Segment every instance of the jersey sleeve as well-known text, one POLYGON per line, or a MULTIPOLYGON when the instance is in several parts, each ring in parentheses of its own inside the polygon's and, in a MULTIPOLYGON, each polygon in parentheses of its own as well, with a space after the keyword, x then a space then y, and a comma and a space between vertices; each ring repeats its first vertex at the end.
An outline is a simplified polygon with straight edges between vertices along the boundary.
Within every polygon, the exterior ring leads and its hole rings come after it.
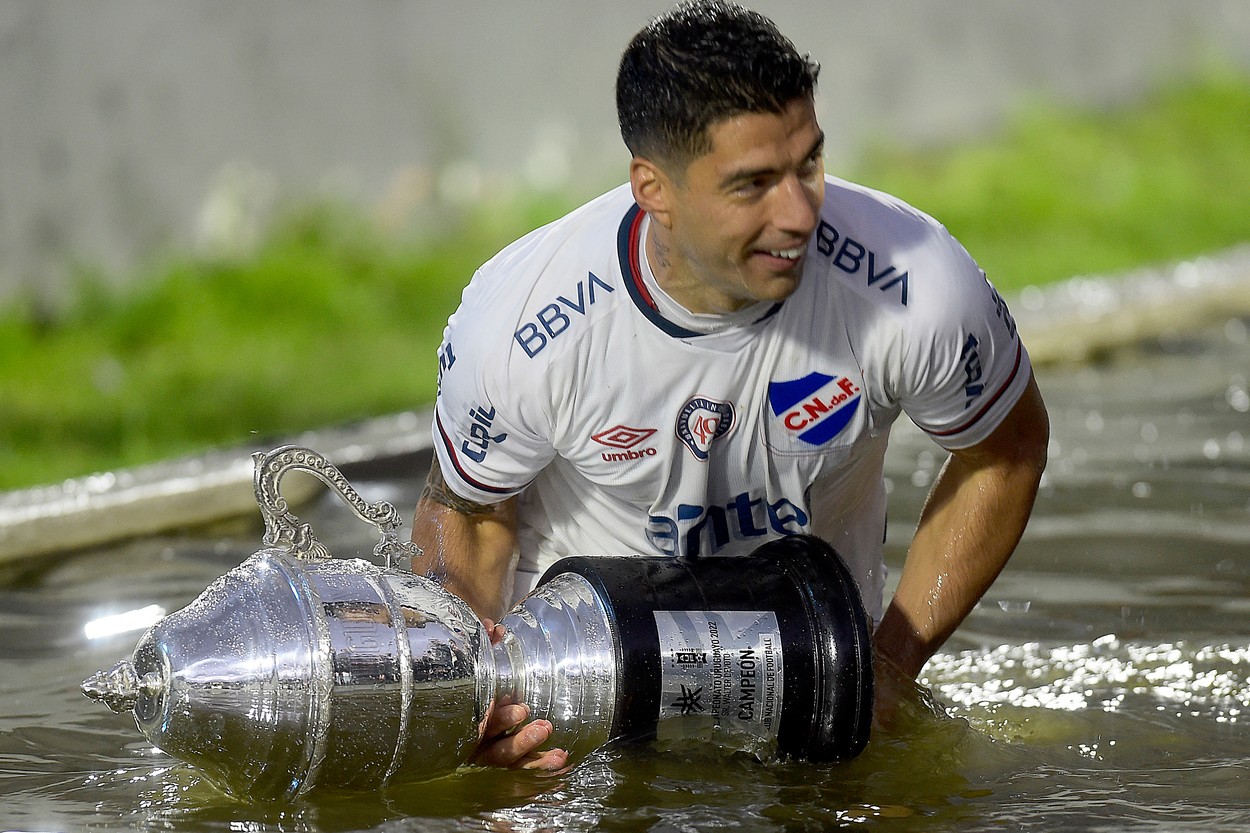
POLYGON ((448 486, 464 499, 491 505, 521 492, 554 457, 549 428, 550 421, 542 407, 541 378, 533 378, 533 363, 514 362, 513 340, 489 307, 471 285, 459 310, 450 318, 439 353, 439 389, 434 410, 433 434, 435 454, 448 486))
POLYGON ((899 397, 903 409, 916 424, 942 446, 950 450, 972 446, 988 437, 1022 396, 1031 375, 1031 364, 1006 303, 963 247, 940 226, 930 249, 932 267, 923 286, 915 286, 918 315, 908 323, 899 397))

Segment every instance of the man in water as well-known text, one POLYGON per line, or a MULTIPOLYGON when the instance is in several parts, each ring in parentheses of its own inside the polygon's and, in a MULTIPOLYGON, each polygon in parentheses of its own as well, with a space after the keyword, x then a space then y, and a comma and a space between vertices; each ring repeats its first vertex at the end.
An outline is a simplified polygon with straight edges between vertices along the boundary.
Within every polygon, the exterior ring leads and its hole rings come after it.
MULTIPOLYGON (((570 554, 744 555, 769 538, 809 531, 833 543, 856 577, 875 629, 878 707, 888 711, 900 690, 890 679, 913 679, 996 578, 1024 531, 1045 463, 1049 421, 1007 306, 966 251, 937 221, 891 196, 826 175, 813 97, 819 68, 762 16, 719 0, 677 6, 638 33, 623 54, 617 81, 619 126, 631 155, 628 182, 509 246, 477 271, 444 334, 435 418, 435 460, 414 519, 413 539, 425 552, 414 568, 439 580, 493 622, 558 558, 570 554), (885 449, 891 425, 902 411, 950 454, 922 512, 896 592, 884 612, 885 449)), ((477 760, 481 763, 555 769, 568 763, 563 750, 542 750, 552 726, 514 704, 495 710, 477 760)))

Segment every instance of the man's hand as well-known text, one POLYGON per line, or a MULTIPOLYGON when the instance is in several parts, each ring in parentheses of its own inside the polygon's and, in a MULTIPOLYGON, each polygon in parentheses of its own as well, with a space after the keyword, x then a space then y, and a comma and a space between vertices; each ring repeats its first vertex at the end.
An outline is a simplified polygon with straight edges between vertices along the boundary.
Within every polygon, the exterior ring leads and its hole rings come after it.
POLYGON ((486 736, 469 762, 476 765, 548 771, 559 771, 569 766, 568 753, 561 749, 538 750, 550 739, 553 729, 552 724, 545 720, 535 720, 522 727, 529 716, 529 708, 523 704, 512 704, 494 708, 488 719, 486 736))
MULTIPOLYGON (((456 495, 445 482, 435 457, 413 521, 412 541, 422 548, 422 557, 414 559, 413 572, 431 577, 465 601, 484 622, 491 644, 497 644, 507 631, 488 617, 503 616, 506 600, 510 596, 515 559, 516 529, 516 498, 489 505, 477 504, 456 495)), ((483 737, 469 763, 487 766, 556 771, 568 766, 568 753, 560 749, 539 750, 551 737, 554 728, 548 720, 529 721, 530 710, 524 703, 492 704, 483 737)))
POLYGON ((935 700, 931 690, 921 685, 878 649, 874 654, 873 673, 874 700, 873 729, 896 734, 917 723, 929 719, 947 716, 946 712, 935 700))
MULTIPOLYGON (((535 720, 526 724, 530 714, 529 706, 521 703, 494 706, 488 716, 483 740, 469 762, 475 765, 546 771, 561 771, 569 765, 568 751, 560 749, 539 750, 551 738, 554 728, 548 720, 535 720)), ((492 644, 498 643, 507 631, 505 627, 486 618, 484 622, 492 644)))

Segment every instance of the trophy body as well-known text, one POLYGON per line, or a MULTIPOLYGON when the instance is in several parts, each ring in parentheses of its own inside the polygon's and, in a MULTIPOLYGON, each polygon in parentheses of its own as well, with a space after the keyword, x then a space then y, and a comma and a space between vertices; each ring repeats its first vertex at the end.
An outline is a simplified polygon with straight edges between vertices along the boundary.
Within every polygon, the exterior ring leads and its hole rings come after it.
POLYGON ((132 712, 140 731, 157 747, 201 769, 212 782, 235 795, 255 799, 289 799, 315 788, 368 789, 444 776, 466 761, 479 743, 492 707, 518 701, 554 724, 552 743, 580 756, 615 738, 700 739, 767 757, 783 755, 834 761, 856 755, 867 740, 872 696, 869 627, 854 584, 832 548, 808 535, 772 541, 748 557, 686 561, 666 557, 582 556, 562 560, 543 576, 538 587, 502 619, 507 635, 492 646, 482 623, 463 600, 407 568, 413 546, 397 540, 398 516, 389 504, 366 505, 330 463, 306 449, 284 448, 257 457, 256 494, 266 521, 265 547, 210 585, 194 602, 156 623, 140 640, 131 657, 83 682, 84 692, 116 710, 132 712), (385 563, 332 558, 278 496, 277 480, 291 468, 311 471, 340 493, 358 515, 383 531, 375 552, 385 563))

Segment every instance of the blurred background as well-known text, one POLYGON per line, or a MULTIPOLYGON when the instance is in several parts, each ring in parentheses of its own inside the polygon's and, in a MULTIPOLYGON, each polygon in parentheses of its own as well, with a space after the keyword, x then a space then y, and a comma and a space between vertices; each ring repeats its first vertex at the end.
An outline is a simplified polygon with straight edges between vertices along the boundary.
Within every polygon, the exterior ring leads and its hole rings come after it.
MULTIPOLYGON (((614 75, 622 46, 667 2, 332 2, 8 0, 0 12, 0 490, 31 486, 370 418, 430 404, 442 327, 474 269, 503 245, 624 179, 628 160, 614 120, 614 75)), ((894 0, 871 4, 809 0, 758 0, 752 4, 824 65, 817 104, 827 139, 826 170, 896 194, 939 218, 964 242, 1006 296, 1077 275, 1105 275, 1217 252, 1250 239, 1250 5, 1234 0, 1053 0, 1041 4, 993 0, 894 0)))
MULTIPOLYGON (((670 4, 653 0, 624 4, 560 0, 537 2, 249 2, 245 0, 115 0, 109 3, 9 0, 0 11, 0 299, 21 290, 49 300, 65 295, 73 263, 100 266, 111 281, 130 280, 138 263, 169 249, 247 245, 282 201, 329 193, 361 202, 390 225, 420 229, 442 215, 430 206, 467 204, 496 188, 542 188, 587 194, 622 180, 626 159, 614 121, 613 82, 619 51, 641 24, 670 4)), ((1237 0, 1051 0, 1045 3, 1004 3, 997 0, 897 0, 868 4, 814 0, 759 0, 752 4, 824 65, 819 101, 831 173, 847 165, 866 141, 886 138, 909 145, 980 135, 1031 99, 1103 106, 1124 102, 1215 62, 1250 68, 1250 6, 1237 0)))

